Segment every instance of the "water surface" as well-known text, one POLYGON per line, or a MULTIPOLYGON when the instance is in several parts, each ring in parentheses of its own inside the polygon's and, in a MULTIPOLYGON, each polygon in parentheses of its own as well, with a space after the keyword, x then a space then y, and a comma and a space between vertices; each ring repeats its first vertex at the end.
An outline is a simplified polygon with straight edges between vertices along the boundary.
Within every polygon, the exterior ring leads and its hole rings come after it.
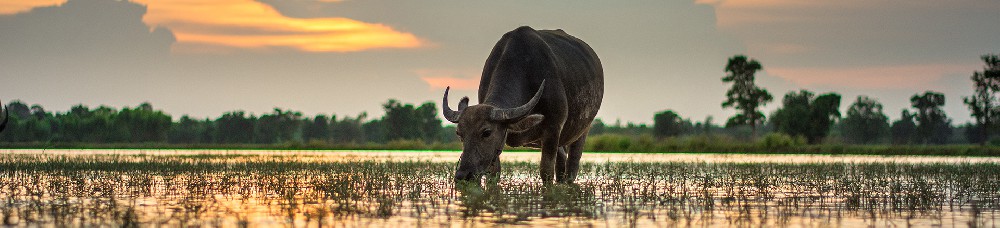
POLYGON ((532 225, 635 226, 995 226, 1000 202, 1000 164, 996 158, 790 155, 676 154, 585 154, 580 176, 575 185, 542 185, 537 176, 537 152, 504 152, 501 180, 481 186, 456 186, 451 177, 459 153, 439 151, 277 151, 253 150, 0 150, 0 219, 4 225, 37 226, 126 226, 130 225, 239 226, 451 226, 513 224, 532 225))

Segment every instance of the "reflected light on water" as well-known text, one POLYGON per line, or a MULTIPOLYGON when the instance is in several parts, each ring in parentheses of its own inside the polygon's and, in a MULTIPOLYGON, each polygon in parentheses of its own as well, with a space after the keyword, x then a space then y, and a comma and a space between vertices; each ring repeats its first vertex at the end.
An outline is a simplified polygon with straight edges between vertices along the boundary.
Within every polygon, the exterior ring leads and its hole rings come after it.
POLYGON ((505 152, 500 182, 457 186, 452 177, 459 152, 427 151, 306 151, 184 150, 0 150, 0 219, 5 225, 28 226, 127 226, 131 224, 177 226, 405 226, 533 225, 544 226, 884 226, 995 226, 1000 204, 1000 164, 988 158, 838 156, 689 154, 587 154, 575 185, 542 185, 537 176, 537 153, 505 152))
MULTIPOLYGON (((605 153, 585 152, 580 161, 597 163, 610 162, 697 162, 720 163, 881 163, 889 162, 898 163, 1000 163, 1000 157, 923 156, 841 155, 762 154, 689 153, 605 153)), ((0 152, 10 154, 86 155, 116 154, 121 155, 250 155, 273 156, 304 156, 322 160, 359 161, 373 160, 378 161, 405 160, 431 161, 438 162, 458 161, 461 151, 378 150, 213 150, 159 149, 77 149, 73 150, 45 149, 7 149, 0 152)), ((537 162, 540 158, 540 152, 505 151, 501 156, 502 161, 537 162)))

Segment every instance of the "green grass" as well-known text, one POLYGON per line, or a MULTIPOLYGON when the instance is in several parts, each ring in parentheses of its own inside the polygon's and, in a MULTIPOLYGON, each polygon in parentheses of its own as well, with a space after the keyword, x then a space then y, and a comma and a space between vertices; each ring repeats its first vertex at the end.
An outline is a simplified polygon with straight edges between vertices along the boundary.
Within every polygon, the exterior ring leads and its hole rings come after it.
POLYGON ((778 134, 769 134, 754 142, 743 142, 728 137, 716 135, 707 135, 687 136, 676 138, 656 139, 649 135, 633 136, 606 134, 587 138, 586 151, 607 152, 659 153, 671 153, 675 152, 688 153, 723 153, 746 154, 819 154, 870 155, 922 155, 945 156, 1000 156, 1000 147, 994 146, 966 145, 870 145, 826 144, 808 145, 801 139, 794 138, 778 134))
POLYGON ((401 161, 381 162, 370 161, 346 162, 307 156, 221 155, 203 156, 95 155, 0 155, 0 220, 6 225, 29 226, 105 226, 155 225, 182 226, 235 226, 273 224, 316 226, 341 224, 347 226, 437 224, 562 224, 627 226, 672 225, 694 226, 727 224, 741 226, 784 226, 797 221, 813 221, 835 226, 842 221, 857 221, 876 226, 914 222, 925 224, 939 224, 952 219, 966 225, 993 226, 1000 204, 1000 163, 938 163, 924 164, 888 163, 811 163, 807 164, 765 163, 640 162, 584 163, 575 185, 542 185, 537 176, 537 164, 530 162, 504 162, 500 181, 479 186, 455 186, 452 177, 454 162, 401 161))

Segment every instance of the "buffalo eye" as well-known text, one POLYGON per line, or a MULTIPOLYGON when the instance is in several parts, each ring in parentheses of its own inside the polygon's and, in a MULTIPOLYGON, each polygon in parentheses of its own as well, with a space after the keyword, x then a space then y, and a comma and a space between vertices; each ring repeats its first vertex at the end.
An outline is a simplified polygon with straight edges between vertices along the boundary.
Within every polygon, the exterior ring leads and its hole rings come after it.
POLYGON ((486 138, 490 136, 492 132, 492 130, 488 129, 484 129, 482 133, 482 138, 486 138))

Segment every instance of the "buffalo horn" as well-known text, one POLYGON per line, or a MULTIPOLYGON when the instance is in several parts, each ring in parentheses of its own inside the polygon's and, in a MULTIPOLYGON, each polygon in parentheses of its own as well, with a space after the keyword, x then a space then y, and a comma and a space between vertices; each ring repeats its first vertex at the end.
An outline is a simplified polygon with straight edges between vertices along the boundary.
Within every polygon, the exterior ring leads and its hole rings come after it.
POLYGON ((469 100, 468 97, 463 97, 460 101, 458 108, 458 111, 454 111, 449 107, 448 96, 450 88, 451 87, 447 87, 443 99, 443 114, 447 120, 453 123, 458 123, 460 115, 465 108, 467 108, 469 100))

